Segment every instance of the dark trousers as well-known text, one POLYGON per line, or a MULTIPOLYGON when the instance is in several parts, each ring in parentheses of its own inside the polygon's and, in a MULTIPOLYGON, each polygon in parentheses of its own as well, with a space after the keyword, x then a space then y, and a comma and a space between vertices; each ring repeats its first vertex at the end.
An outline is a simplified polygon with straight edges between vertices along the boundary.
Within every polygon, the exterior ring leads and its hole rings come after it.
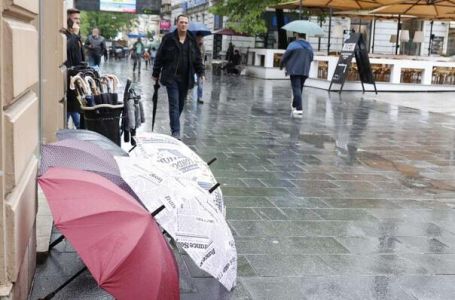
POLYGON ((96 54, 89 56, 89 66, 97 66, 99 67, 101 63, 101 56, 99 55, 94 55, 96 54))
POLYGON ((167 91, 168 95, 169 105, 169 109, 170 125, 172 134, 176 133, 180 133, 180 116, 184 108, 185 101, 188 92, 188 88, 187 84, 174 80, 171 85, 166 86, 167 91))
POLYGON ((134 59, 133 69, 133 73, 135 70, 137 65, 138 68, 138 71, 140 74, 141 70, 141 63, 142 59, 141 56, 136 54, 133 59, 134 59))
POLYGON ((298 110, 302 110, 302 92, 304 84, 307 78, 307 76, 299 75, 292 75, 290 76, 293 95, 293 101, 292 106, 298 110))

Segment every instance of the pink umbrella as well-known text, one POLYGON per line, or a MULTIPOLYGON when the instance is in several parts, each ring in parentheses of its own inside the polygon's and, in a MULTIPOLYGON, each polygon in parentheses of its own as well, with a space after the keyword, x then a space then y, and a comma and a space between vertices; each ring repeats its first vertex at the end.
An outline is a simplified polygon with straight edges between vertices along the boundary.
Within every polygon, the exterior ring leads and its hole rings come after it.
POLYGON ((179 282, 178 269, 172 252, 152 217, 130 195, 108 180, 94 173, 78 170, 58 168, 50 168, 38 181, 44 192, 49 203, 54 219, 55 225, 65 236, 76 250, 98 284, 117 299, 179 299, 179 282))

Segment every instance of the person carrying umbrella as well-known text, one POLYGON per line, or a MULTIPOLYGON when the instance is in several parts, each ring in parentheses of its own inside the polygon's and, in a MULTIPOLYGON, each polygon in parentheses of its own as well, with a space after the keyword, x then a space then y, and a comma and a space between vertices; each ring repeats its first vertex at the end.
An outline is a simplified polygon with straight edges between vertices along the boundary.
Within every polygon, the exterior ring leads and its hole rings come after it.
POLYGON ((280 65, 280 69, 286 68, 286 75, 290 75, 290 77, 293 95, 293 100, 291 106, 292 111, 290 116, 297 118, 302 118, 303 114, 302 101, 302 92, 305 81, 308 78, 310 66, 313 59, 313 50, 311 45, 305 39, 305 34, 301 33, 296 33, 296 40, 289 44, 282 58, 280 65))
POLYGON ((145 50, 144 44, 142 42, 141 38, 138 38, 136 42, 134 43, 131 51, 132 51, 131 55, 134 61, 133 70, 134 73, 137 65, 138 68, 138 73, 141 73, 141 60, 145 50))
POLYGON ((156 81, 160 80, 167 90, 169 102, 169 110, 171 133, 173 137, 180 139, 180 116, 184 107, 184 102, 187 96, 188 90, 194 87, 195 83, 194 76, 195 72, 202 80, 205 80, 205 69, 202 60, 201 54, 196 42, 194 34, 188 31, 188 17, 180 14, 177 18, 177 30, 166 34, 163 38, 155 59, 152 78, 156 81))

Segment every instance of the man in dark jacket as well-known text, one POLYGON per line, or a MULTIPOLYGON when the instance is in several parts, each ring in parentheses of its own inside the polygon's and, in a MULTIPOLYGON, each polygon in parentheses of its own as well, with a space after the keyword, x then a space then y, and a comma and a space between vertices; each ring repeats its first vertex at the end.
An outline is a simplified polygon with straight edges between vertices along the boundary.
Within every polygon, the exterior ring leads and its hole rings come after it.
POLYGON ((177 18, 177 30, 166 34, 163 38, 157 53, 153 70, 153 80, 159 80, 166 87, 169 101, 169 109, 171 133, 173 137, 180 139, 180 116, 183 110, 186 97, 189 89, 194 88, 194 76, 195 72, 203 81, 205 79, 204 68, 200 51, 193 34, 188 31, 188 17, 181 15, 177 18))
MULTIPOLYGON (((67 39, 67 61, 64 63, 69 70, 72 66, 73 67, 81 65, 85 59, 83 50, 83 46, 79 34, 79 23, 73 21, 70 15, 78 15, 72 10, 68 12, 67 27, 63 32, 67 39)), ((67 78, 67 87, 68 87, 66 100, 67 102, 67 121, 71 117, 74 124, 76 128, 80 129, 80 104, 77 98, 77 94, 74 90, 70 90, 69 87, 70 75, 71 71, 68 71, 67 78)))
POLYGON ((89 57, 89 65, 91 66, 95 66, 99 67, 101 63, 101 57, 103 56, 106 49, 106 45, 104 37, 100 35, 99 30, 98 28, 93 28, 92 33, 92 35, 88 36, 88 37, 85 42, 85 48, 87 49, 87 53, 89 57))
POLYGON ((291 106, 292 109, 291 116, 297 118, 302 118, 303 114, 302 101, 302 92, 305 81, 308 77, 311 64, 313 60, 313 50, 310 44, 305 39, 305 35, 297 32, 297 39, 289 44, 282 58, 280 66, 281 70, 284 66, 286 69, 286 74, 290 76, 293 95, 293 100, 291 106))

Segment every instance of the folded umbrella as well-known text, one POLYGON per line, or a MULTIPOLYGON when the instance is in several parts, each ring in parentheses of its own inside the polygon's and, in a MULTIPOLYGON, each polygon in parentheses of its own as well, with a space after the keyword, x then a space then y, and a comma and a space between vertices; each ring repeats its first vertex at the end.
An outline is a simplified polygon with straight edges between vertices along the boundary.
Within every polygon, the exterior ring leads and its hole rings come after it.
POLYGON ((140 159, 117 157, 117 161, 124 179, 138 196, 149 211, 154 211, 164 205, 165 209, 155 217, 157 221, 176 242, 180 246, 185 250, 198 267, 210 274, 214 277, 230 291, 235 285, 237 273, 237 253, 233 236, 225 219, 213 202, 208 192, 200 187, 193 181, 181 176, 178 171, 166 165, 158 163, 148 159, 140 159))
POLYGON ((52 168, 37 180, 44 192, 54 218, 55 225, 71 243, 99 285, 117 299, 179 299, 179 283, 177 266, 172 252, 152 217, 132 198, 125 192, 106 179, 93 173, 77 170, 58 168, 52 168))
POLYGON ((106 137, 96 132, 87 130, 63 129, 57 131, 56 135, 58 140, 73 139, 89 142, 96 145, 110 153, 115 156, 128 156, 128 153, 121 148, 116 144, 106 137))
POLYGON ((158 96, 158 91, 160 87, 160 86, 157 80, 154 85, 154 91, 152 99, 153 106, 152 115, 152 131, 154 130, 154 126, 156 117, 157 106, 158 96))

